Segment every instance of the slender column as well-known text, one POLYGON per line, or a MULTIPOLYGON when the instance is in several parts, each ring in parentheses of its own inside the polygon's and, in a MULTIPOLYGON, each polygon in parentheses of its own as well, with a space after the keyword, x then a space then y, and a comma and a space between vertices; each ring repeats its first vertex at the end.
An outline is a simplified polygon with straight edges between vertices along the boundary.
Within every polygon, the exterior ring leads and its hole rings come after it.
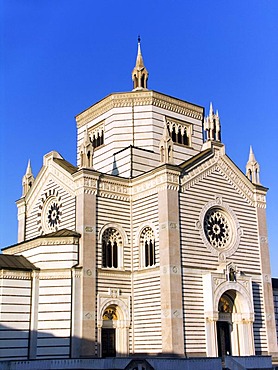
POLYGON ((179 208, 178 189, 173 190, 173 186, 166 186, 166 184, 158 193, 158 201, 159 223, 160 228, 159 235, 161 287, 161 308, 162 316, 161 320, 162 330, 162 352, 168 355, 175 355, 184 356, 184 341, 183 318, 182 292, 181 271, 180 239, 179 220, 179 208))

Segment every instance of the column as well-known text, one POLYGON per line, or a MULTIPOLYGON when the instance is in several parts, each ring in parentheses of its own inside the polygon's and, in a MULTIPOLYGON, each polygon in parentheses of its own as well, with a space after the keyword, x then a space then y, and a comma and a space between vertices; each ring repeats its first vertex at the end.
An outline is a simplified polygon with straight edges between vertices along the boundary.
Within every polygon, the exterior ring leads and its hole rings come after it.
POLYGON ((178 186, 169 185, 165 183, 160 189, 158 193, 159 232, 160 266, 161 302, 161 308, 162 316, 161 320, 162 330, 162 353, 166 355, 180 356, 184 356, 184 340, 183 317, 182 291, 181 268, 180 234, 179 223, 179 203, 178 186))
POLYGON ((81 287, 81 310, 80 314, 81 326, 80 357, 95 357, 96 346, 97 342, 96 333, 96 242, 96 182, 97 180, 91 170, 80 170, 75 177, 77 189, 76 204, 76 231, 81 234, 80 242, 79 263, 82 268, 81 287))

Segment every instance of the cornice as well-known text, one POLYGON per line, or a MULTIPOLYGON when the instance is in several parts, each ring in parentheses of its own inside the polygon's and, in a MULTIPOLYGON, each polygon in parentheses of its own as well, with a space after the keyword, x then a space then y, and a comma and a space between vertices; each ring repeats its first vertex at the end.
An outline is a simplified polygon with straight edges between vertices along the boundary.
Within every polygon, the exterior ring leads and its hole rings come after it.
POLYGON ((111 94, 76 116, 77 128, 79 128, 101 115, 114 108, 118 108, 136 106, 142 106, 151 105, 186 116, 202 121, 204 109, 201 107, 173 97, 156 92, 152 90, 148 90, 146 91, 135 92, 117 93, 111 94))
POLYGON ((41 236, 31 240, 23 242, 14 246, 12 246, 4 250, 3 251, 4 254, 10 254, 8 255, 18 254, 31 249, 42 246, 64 245, 78 245, 79 241, 79 237, 75 236, 71 236, 55 237, 51 238, 46 236, 47 237, 43 237, 41 236))
POLYGON ((98 268, 97 270, 98 276, 99 278, 110 277, 124 278, 132 276, 131 275, 131 271, 120 270, 114 269, 104 269, 98 268))
POLYGON ((72 275, 72 269, 68 268, 70 269, 49 270, 40 270, 39 277, 40 280, 47 280, 66 279, 71 279, 72 275))
POLYGON ((1 270, 0 271, 0 279, 4 279, 21 280, 31 280, 32 278, 32 271, 27 271, 29 272, 24 271, 12 270, 7 270, 3 269, 1 270))
POLYGON ((152 195, 164 190, 170 190, 179 191, 180 185, 180 169, 178 168, 176 169, 171 166, 171 169, 167 165, 156 169, 146 175, 140 176, 140 178, 134 179, 132 182, 132 197, 133 201, 140 199, 147 196, 152 195))

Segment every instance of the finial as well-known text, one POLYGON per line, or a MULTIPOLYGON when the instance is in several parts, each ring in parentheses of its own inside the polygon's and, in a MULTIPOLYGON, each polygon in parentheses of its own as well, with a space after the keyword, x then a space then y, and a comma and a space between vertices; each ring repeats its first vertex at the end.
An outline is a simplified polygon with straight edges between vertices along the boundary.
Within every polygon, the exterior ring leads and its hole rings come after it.
POLYGON ((139 34, 138 36, 138 48, 137 53, 136 64, 132 72, 133 87, 133 91, 138 90, 147 90, 148 71, 147 70, 144 64, 143 58, 141 50, 141 38, 139 34))
POLYGON ((209 141, 217 141, 221 142, 221 128, 219 114, 219 113, 217 109, 215 114, 214 111, 212 102, 210 102, 209 115, 206 117, 204 117, 204 129, 206 132, 206 140, 209 141))
POLYGON ((256 162, 255 156, 251 145, 250 144, 249 157, 249 162, 256 162))
POLYGON ((25 174, 22 179, 22 185, 23 187, 22 196, 26 196, 27 193, 32 186, 35 180, 33 174, 32 175, 31 162, 29 158, 27 168, 25 174))
POLYGON ((26 171, 26 175, 29 174, 27 175, 32 174, 31 166, 31 162, 29 158, 27 167, 26 171))
POLYGON ((250 144, 249 156, 248 163, 247 161, 246 168, 246 175, 250 181, 254 183, 255 184, 260 184, 259 174, 260 170, 260 167, 257 161, 256 161, 254 153, 251 145, 250 144))
POLYGON ((209 112, 210 116, 213 115, 213 105, 211 101, 210 104, 210 108, 209 112))

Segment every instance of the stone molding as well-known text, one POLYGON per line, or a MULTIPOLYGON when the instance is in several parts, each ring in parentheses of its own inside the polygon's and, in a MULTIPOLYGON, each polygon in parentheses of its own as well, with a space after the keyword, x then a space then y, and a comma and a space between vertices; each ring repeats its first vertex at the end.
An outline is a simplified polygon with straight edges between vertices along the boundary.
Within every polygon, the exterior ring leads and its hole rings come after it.
POLYGON ((77 128, 80 128, 103 114, 114 108, 119 108, 137 106, 144 106, 151 105, 192 118, 199 120, 203 120, 203 108, 175 98, 150 90, 147 91, 122 93, 112 94, 103 99, 78 115, 76 116, 77 128))
POLYGON ((125 278, 131 276, 131 271, 127 271, 122 269, 116 268, 98 268, 98 274, 100 278, 111 277, 117 277, 118 279, 125 278))
POLYGON ((180 188, 180 172, 169 169, 166 168, 152 174, 149 176, 142 179, 136 180, 133 182, 132 191, 132 200, 134 201, 150 195, 156 194, 160 191, 167 190, 171 190, 178 191, 180 188))
POLYGON ((54 182, 62 188, 68 193, 72 196, 75 196, 75 188, 73 179, 71 174, 69 173, 56 163, 53 161, 54 156, 50 156, 51 153, 44 155, 44 164, 36 178, 30 190, 27 194, 25 198, 26 203, 27 207, 27 212, 34 207, 34 203, 38 201, 36 200, 41 197, 44 192, 45 185, 52 181, 54 182), (46 180, 42 181, 42 179, 44 176, 46 180))
POLYGON ((63 270, 40 270, 39 275, 39 279, 42 280, 48 280, 65 279, 71 279, 72 277, 72 270, 70 269, 65 269, 63 270))
POLYGON ((131 322, 130 313, 130 295, 122 294, 118 289, 108 288, 108 293, 98 293, 97 298, 97 326, 102 328, 103 320, 103 315, 106 308, 112 305, 118 306, 119 310, 119 316, 118 320, 119 320, 120 327, 129 327, 131 322))
POLYGON ((225 261, 227 256, 228 258, 235 253, 239 246, 241 236, 243 235, 243 231, 232 208, 226 203, 222 201, 224 200, 220 196, 216 196, 214 200, 209 202, 204 205, 201 211, 199 218, 196 222, 196 229, 199 230, 202 239, 205 245, 210 252, 214 255, 218 256, 219 261, 225 261), (212 246, 208 240, 205 234, 204 225, 204 219, 207 212, 212 208, 218 208, 224 212, 231 221, 231 228, 232 228, 231 232, 232 238, 227 247, 223 248, 217 248, 212 246))
POLYGON ((4 254, 18 254, 25 251, 38 247, 43 246, 64 245, 78 245, 79 243, 79 237, 56 237, 50 238, 46 236, 44 237, 39 237, 33 240, 24 242, 20 244, 13 246, 9 247, 8 249, 3 251, 4 254))
POLYGON ((246 320, 250 322, 254 322, 254 311, 253 300, 252 285, 252 281, 251 277, 243 276, 237 276, 237 280, 232 282, 227 280, 226 275, 222 273, 209 273, 204 275, 203 276, 203 281, 204 297, 206 297, 204 303, 205 307, 205 316, 208 321, 215 321, 219 319, 218 312, 218 307, 219 301, 222 295, 229 290, 233 290, 239 293, 242 297, 239 303, 241 306, 240 320, 246 320))
POLYGON ((185 192, 201 181, 215 171, 220 171, 225 178, 245 199, 254 206, 265 208, 266 204, 266 198, 263 192, 259 194, 254 189, 254 185, 246 178, 244 174, 240 172, 235 170, 229 160, 226 156, 219 156, 219 153, 216 151, 214 156, 206 161, 195 167, 186 174, 181 180, 181 192, 185 192))
POLYGON ((3 269, 1 270, 0 271, 0 279, 4 279, 21 280, 31 280, 32 278, 32 271, 24 272, 26 271, 9 270, 3 269))

